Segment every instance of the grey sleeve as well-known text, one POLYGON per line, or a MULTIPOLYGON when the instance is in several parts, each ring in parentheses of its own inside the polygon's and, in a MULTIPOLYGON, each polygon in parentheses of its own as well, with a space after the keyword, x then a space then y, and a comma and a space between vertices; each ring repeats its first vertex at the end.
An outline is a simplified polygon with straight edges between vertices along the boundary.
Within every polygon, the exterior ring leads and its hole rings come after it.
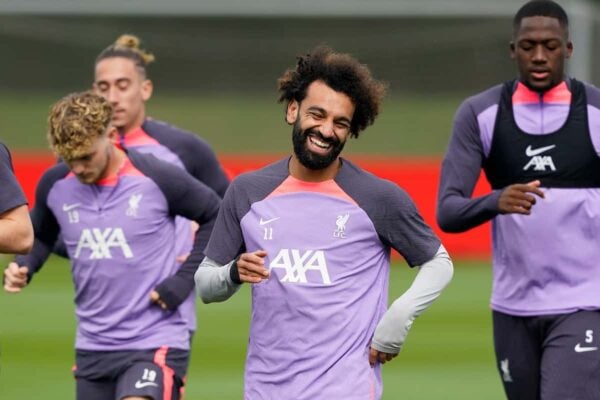
POLYGON ((230 271, 235 260, 227 264, 223 265, 205 257, 196 272, 194 277, 197 294, 204 303, 221 302, 226 300, 236 293, 242 284, 237 284, 233 282, 230 275, 230 271))
POLYGON ((452 279, 453 271, 453 263, 442 244, 433 258, 419 267, 419 271, 409 289, 391 304, 376 328, 372 342, 372 347, 379 351, 392 354, 399 353, 414 320, 426 309, 430 306, 452 279))

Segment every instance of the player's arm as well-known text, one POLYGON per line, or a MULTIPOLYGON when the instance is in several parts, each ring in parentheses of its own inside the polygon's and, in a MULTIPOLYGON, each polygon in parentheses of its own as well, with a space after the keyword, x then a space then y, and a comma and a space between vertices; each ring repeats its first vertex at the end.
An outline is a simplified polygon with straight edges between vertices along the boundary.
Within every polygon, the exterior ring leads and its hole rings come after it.
POLYGON ((0 144, 0 181, 2 184, 2 189, 0 193, 0 253, 26 253, 30 250, 33 243, 33 230, 28 212, 27 201, 13 171, 11 156, 9 150, 2 144, 0 144))
POLYGON ((154 299, 161 307, 172 310, 178 307, 194 289, 194 275, 204 256, 203 250, 207 244, 217 216, 220 203, 220 198, 214 191, 188 174, 178 170, 181 174, 189 178, 187 183, 186 194, 181 197, 176 196, 171 203, 171 212, 175 215, 182 216, 198 223, 199 228, 196 232, 193 246, 189 255, 175 274, 156 285, 154 299))
POLYGON ((196 178, 211 188, 221 197, 223 197, 230 183, 230 181, 212 149, 207 142, 196 136, 194 136, 194 146, 186 147, 187 153, 183 160, 189 172, 196 178))
POLYGON ((269 272, 265 266, 266 250, 247 251, 240 223, 242 217, 249 211, 251 202, 248 197, 247 187, 252 185, 252 181, 246 181, 246 176, 242 175, 236 178, 229 187, 223 199, 217 220, 206 250, 207 257, 198 269, 195 275, 195 279, 198 296, 206 303, 224 301, 236 292, 242 282, 257 283, 269 277, 269 272))
POLYGON ((264 266, 264 259, 267 254, 263 249, 252 252, 243 253, 228 264, 222 265, 206 257, 196 272, 195 277, 196 287, 197 293, 204 303, 220 302, 226 300, 237 292, 242 283, 259 283, 268 278, 270 274, 268 269, 264 266))
POLYGON ((455 118, 452 134, 448 148, 442 164, 438 195, 437 214, 437 222, 441 229, 448 232, 462 232, 475 227, 488 221, 499 214, 512 213, 529 214, 538 197, 543 198, 544 194, 540 188, 540 181, 535 181, 524 184, 514 184, 479 197, 472 198, 473 191, 480 175, 482 164, 485 157, 480 135, 480 128, 477 118, 470 102, 466 101, 460 107, 455 118))
POLYGON ((409 289, 393 302, 377 326, 372 342, 369 359, 370 364, 373 365, 377 362, 385 363, 397 355, 400 351, 414 320, 434 302, 451 280, 453 275, 453 264, 444 247, 440 246, 434 257, 420 266, 417 274, 409 289))
POLYGON ((167 278, 156 286, 155 291, 151 296, 152 300, 164 308, 172 310, 177 308, 184 301, 194 288, 194 274, 204 257, 203 250, 207 244, 218 213, 221 200, 215 192, 203 183, 198 181, 188 173, 175 166, 159 160, 153 156, 147 154, 143 155, 133 151, 128 151, 129 156, 132 161, 144 174, 152 179, 159 187, 167 200, 171 216, 181 216, 198 223, 200 227, 196 233, 192 250, 187 259, 173 276, 167 278))
POLYGON ((4 272, 4 288, 6 292, 13 293, 18 293, 31 282, 33 275, 39 271, 47 259, 50 254, 50 247, 38 238, 35 238, 32 250, 27 255, 18 255, 14 261, 10 262, 4 272))
POLYGON ((195 274, 196 292, 204 303, 221 302, 228 299, 239 290, 242 284, 237 273, 237 269, 235 265, 237 260, 232 260, 230 263, 223 265, 207 257, 206 257, 201 264, 195 274))
POLYGON ((370 364, 388 361, 397 355, 415 318, 423 312, 436 299, 452 278, 453 272, 452 262, 440 240, 428 224, 424 221, 415 204, 407 193, 397 186, 390 183, 378 190, 379 196, 364 205, 369 214, 383 243, 398 251, 410 266, 420 268, 410 288, 399 298, 394 301, 377 326, 372 342, 369 357, 370 364))
POLYGON ((50 253, 53 244, 58 236, 60 230, 57 220, 47 204, 48 193, 56 181, 66 174, 67 170, 65 165, 54 167, 43 175, 36 189, 36 203, 31 213, 31 221, 33 226, 34 236, 34 241, 32 250, 28 254, 16 256, 14 262, 11 262, 4 272, 4 290, 11 293, 18 293, 30 282, 34 274, 40 270, 50 253))
POLYGON ((25 204, 6 211, 0 214, 0 253, 12 253, 23 254, 29 252, 33 245, 33 229, 27 205, 25 204))
POLYGON ((473 191, 479 178, 484 157, 479 126, 475 113, 470 102, 466 101, 460 106, 455 117, 452 134, 447 151, 443 160, 438 192, 437 215, 437 222, 441 229, 448 232, 461 232, 472 228, 488 221, 499 213, 498 202, 501 192, 495 191, 480 197, 472 198, 473 191))

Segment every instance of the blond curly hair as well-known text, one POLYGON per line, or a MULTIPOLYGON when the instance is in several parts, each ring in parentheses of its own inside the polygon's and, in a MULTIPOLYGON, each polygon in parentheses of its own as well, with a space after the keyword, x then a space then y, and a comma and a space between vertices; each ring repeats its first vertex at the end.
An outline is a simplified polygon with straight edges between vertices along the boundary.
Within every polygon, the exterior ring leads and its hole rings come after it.
POLYGON ((53 105, 48 117, 48 127, 47 136, 51 149, 60 157, 66 161, 79 158, 89 153, 90 148, 96 138, 100 137, 106 133, 111 121, 113 110, 109 102, 102 97, 90 91, 68 94, 53 105))

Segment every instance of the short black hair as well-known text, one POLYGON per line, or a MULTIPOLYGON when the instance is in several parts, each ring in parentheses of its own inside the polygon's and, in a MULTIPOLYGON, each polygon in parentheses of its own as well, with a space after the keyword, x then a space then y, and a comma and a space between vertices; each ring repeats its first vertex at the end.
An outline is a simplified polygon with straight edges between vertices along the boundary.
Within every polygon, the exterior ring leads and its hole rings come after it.
POLYGON ((557 19, 562 27, 567 31, 569 23, 568 17, 564 9, 557 3, 551 0, 531 0, 523 5, 514 16, 513 23, 513 29, 515 36, 519 29, 522 19, 530 17, 539 16, 548 17, 557 19))

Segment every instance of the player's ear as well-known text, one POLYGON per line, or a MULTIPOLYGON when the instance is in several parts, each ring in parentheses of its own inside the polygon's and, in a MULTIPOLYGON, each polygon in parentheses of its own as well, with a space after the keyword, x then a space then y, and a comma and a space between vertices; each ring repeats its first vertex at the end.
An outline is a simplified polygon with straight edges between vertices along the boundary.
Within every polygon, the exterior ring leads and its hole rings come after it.
POLYGON ((142 94, 142 98, 144 102, 149 100, 151 98, 153 91, 153 84, 151 80, 147 79, 145 79, 142 83, 142 88, 141 86, 142 94))
POLYGON ((510 53, 510 57, 514 59, 515 57, 515 44, 512 40, 509 44, 510 53))
POLYGON ((288 103, 286 111, 286 122, 291 125, 295 123, 298 117, 299 105, 299 104, 296 100, 292 100, 288 103))
POLYGON ((566 57, 566 58, 570 58, 573 52, 573 43, 570 41, 568 41, 566 45, 567 50, 566 57))
POLYGON ((116 127, 112 126, 109 126, 108 130, 107 128, 107 136, 110 142, 114 144, 118 144, 119 142, 119 133, 116 127))

